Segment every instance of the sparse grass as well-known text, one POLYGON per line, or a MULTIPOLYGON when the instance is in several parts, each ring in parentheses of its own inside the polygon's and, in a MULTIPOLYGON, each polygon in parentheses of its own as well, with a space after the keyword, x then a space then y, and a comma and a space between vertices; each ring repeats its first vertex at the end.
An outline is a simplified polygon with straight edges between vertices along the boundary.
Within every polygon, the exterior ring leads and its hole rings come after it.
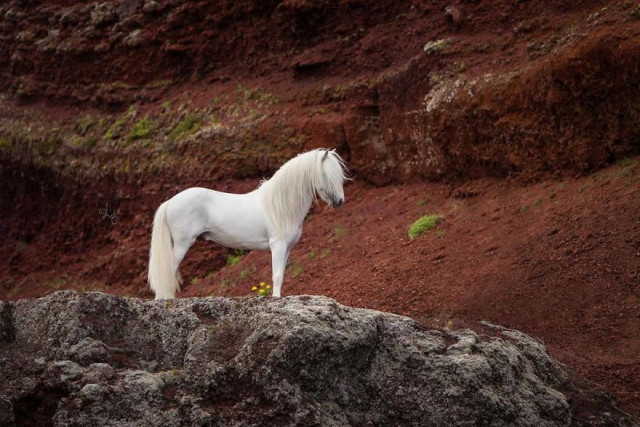
POLYGON ((427 199, 423 198, 424 199, 420 199, 416 202, 416 206, 420 207, 421 206, 425 205, 427 203, 427 199))
POLYGON ((218 106, 222 103, 223 99, 223 98, 219 96, 215 96, 217 97, 212 98, 210 102, 212 106, 218 106))
POLYGON ((202 121, 197 117, 191 114, 187 114, 174 128, 169 134, 167 138, 172 141, 179 138, 189 136, 195 133, 199 130, 202 125, 202 121))
POLYGON ((86 114, 76 120, 75 127, 76 132, 81 136, 85 136, 89 132, 96 126, 96 122, 94 118, 90 115, 86 114))
POLYGON ((244 101, 252 101, 261 104, 276 104, 280 103, 280 99, 276 96, 268 92, 262 88, 253 88, 255 89, 246 88, 241 85, 237 85, 236 92, 242 95, 244 101))
POLYGON ((124 130, 127 120, 127 116, 122 116, 115 121, 108 129, 103 136, 103 140, 111 140, 119 138, 124 130))
POLYGON ((14 281, 10 281, 5 285, 9 285, 6 287, 11 287, 7 295, 8 298, 11 298, 18 294, 18 293, 22 291, 23 287, 27 281, 26 277, 19 282, 15 283, 12 282, 14 281))
POLYGON ((326 248, 322 250, 320 256, 321 258, 325 258, 330 255, 331 251, 329 248, 326 248))
POLYGON ((148 115, 143 118, 134 124, 134 125, 127 137, 127 141, 130 142, 140 139, 144 138, 150 135, 153 129, 153 123, 148 115))
POLYGON ((227 255, 227 265, 230 266, 234 266, 238 264, 241 260, 249 251, 243 250, 233 250, 232 252, 227 255))
POLYGON ((446 321, 444 325, 444 329, 448 331, 453 330, 454 326, 454 322, 450 319, 446 321))
POLYGON ((524 213, 528 211, 529 209, 528 205, 525 205, 521 206, 521 207, 519 211, 520 213, 524 213))
POLYGON ((343 225, 339 224, 336 224, 334 227, 334 233, 336 237, 341 237, 345 235, 346 233, 346 229, 343 225))
POLYGON ((168 87, 172 82, 169 80, 164 79, 162 80, 157 80, 150 83, 145 86, 145 88, 150 89, 156 89, 168 87))
POLYGON ((317 256, 316 252, 313 250, 312 249, 308 256, 310 260, 311 259, 315 259, 317 256))
POLYGON ((408 234, 411 240, 412 240, 429 230, 434 228, 443 218, 439 215, 432 214, 434 215, 423 216, 417 220, 411 225, 409 229, 408 234))
POLYGON ((542 205, 542 199, 537 199, 533 202, 532 206, 534 207, 538 207, 542 205))
POLYGON ((634 159, 627 157, 625 157, 616 162, 619 167, 625 168, 631 166, 635 163, 634 159))
POLYGON ((223 295, 231 286, 231 281, 230 279, 225 277, 226 278, 222 278, 219 284, 218 289, 218 295, 223 295))
POLYGON ((302 273, 304 269, 302 265, 297 263, 293 263, 290 268, 290 276, 291 278, 295 278, 296 277, 302 273))
POLYGON ((249 276, 250 272, 248 268, 244 268, 239 274, 240 279, 245 279, 249 276))
POLYGON ((54 278, 49 282, 48 287, 53 288, 51 289, 59 290, 66 286, 69 282, 70 280, 70 276, 66 275, 65 275, 58 277, 54 278))

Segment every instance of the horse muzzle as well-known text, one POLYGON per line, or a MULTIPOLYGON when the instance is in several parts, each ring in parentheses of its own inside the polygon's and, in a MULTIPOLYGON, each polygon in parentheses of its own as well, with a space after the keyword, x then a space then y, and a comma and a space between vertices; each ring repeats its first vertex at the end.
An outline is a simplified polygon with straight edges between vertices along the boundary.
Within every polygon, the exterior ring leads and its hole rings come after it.
POLYGON ((331 207, 335 208, 338 207, 342 206, 344 203, 344 199, 343 198, 336 200, 332 200, 331 207))

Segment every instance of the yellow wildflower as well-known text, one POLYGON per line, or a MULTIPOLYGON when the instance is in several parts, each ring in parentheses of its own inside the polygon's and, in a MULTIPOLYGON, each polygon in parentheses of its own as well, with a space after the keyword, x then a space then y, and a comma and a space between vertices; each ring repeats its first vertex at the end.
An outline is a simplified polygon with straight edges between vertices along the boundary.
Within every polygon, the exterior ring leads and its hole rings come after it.
POLYGON ((266 285, 266 289, 271 289, 271 285, 266 285))
POLYGON ((256 291, 257 289, 256 285, 255 287, 254 285, 251 289, 252 291, 256 291))

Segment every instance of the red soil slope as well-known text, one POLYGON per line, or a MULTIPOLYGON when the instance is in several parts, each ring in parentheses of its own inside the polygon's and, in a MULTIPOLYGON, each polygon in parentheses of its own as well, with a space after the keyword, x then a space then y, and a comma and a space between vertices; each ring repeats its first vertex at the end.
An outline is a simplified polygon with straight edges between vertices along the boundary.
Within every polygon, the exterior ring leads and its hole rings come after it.
MULTIPOLYGON (((323 294, 353 306, 390 311, 452 328, 484 320, 514 328, 543 339, 554 355, 620 399, 624 408, 640 417, 640 168, 638 158, 640 135, 639 47, 640 9, 632 2, 581 1, 498 1, 406 2, 351 0, 337 1, 113 1, 104 6, 82 1, 13 1, 0 5, 0 216, 0 298, 37 297, 59 289, 75 288, 151 298, 145 282, 150 224, 155 207, 181 189, 197 185, 233 192, 247 192, 295 152, 315 146, 335 146, 351 162, 355 180, 346 186, 347 205, 337 210, 315 205, 287 271, 283 294, 323 294), (179 112, 151 138, 142 141, 110 140, 97 122, 136 107, 138 115, 162 121, 166 103, 179 112), (204 117, 202 131, 171 146, 168 129, 192 110, 204 117), (411 241, 407 234, 410 224, 426 213, 442 215, 438 227, 411 241), (59 135, 51 148, 47 139, 18 137, 24 129, 59 135), (444 40, 444 49, 428 54, 424 46, 444 40), (80 119, 89 113, 96 119, 87 132, 80 119), (272 97, 259 106, 253 98, 268 93, 272 97), (147 159, 161 160, 159 169, 148 166, 147 159), (219 123, 233 130, 220 136, 219 123)), ((198 241, 181 267, 186 282, 181 295, 249 295, 251 286, 271 279, 268 253, 250 253, 231 266, 228 250, 198 241)))

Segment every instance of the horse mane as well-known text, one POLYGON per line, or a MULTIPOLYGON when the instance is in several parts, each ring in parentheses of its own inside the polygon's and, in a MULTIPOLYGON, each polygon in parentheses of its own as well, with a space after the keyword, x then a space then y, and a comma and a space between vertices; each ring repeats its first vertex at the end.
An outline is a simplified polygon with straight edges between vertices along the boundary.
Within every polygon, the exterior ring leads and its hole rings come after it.
MULTIPOLYGON (((316 149, 298 155, 285 163, 269 180, 263 181, 260 187, 263 203, 272 220, 278 234, 283 235, 297 228, 304 217, 322 184, 322 158, 328 150, 316 149)), ((329 152, 337 158, 340 168, 340 174, 344 179, 344 161, 334 152, 329 152)))

